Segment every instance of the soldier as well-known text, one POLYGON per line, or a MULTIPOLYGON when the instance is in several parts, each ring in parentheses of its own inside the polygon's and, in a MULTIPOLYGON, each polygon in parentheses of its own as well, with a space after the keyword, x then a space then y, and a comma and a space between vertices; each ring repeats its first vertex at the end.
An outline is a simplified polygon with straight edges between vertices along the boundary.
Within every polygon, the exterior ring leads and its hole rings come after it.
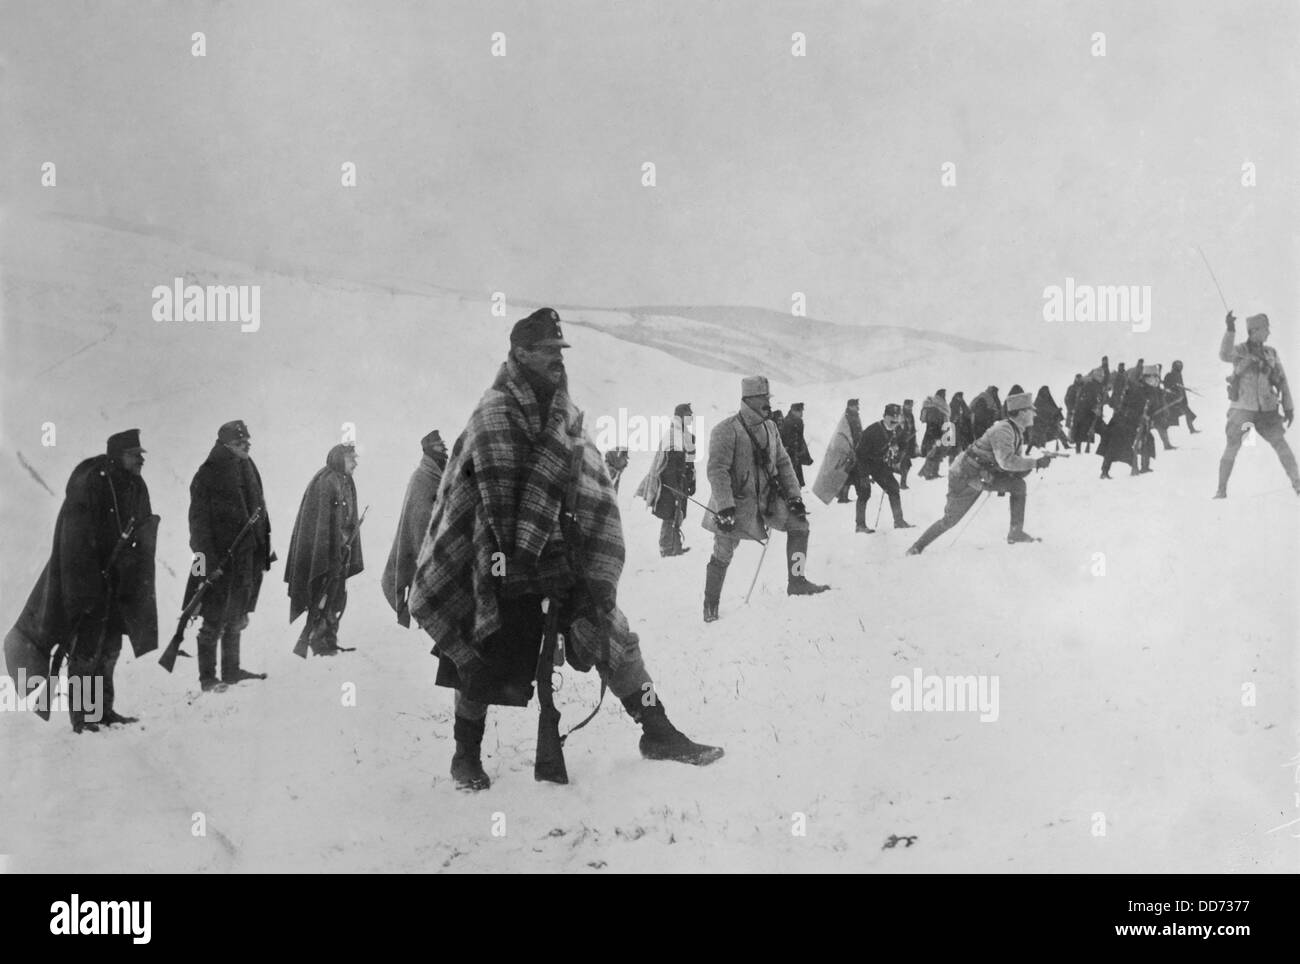
POLYGON ((1042 385, 1035 398, 1035 421, 1026 435, 1028 443, 1026 449, 1026 454, 1036 446, 1045 449, 1049 443, 1056 442, 1058 452, 1062 444, 1068 449, 1071 443, 1062 429, 1063 414, 1056 404, 1048 386, 1042 385))
POLYGON ((1080 389, 1072 427, 1071 438, 1077 454, 1085 449, 1091 453, 1095 431, 1103 425, 1102 420, 1105 374, 1102 368, 1092 369, 1080 389))
POLYGON ((113 676, 122 646, 122 634, 128 635, 137 658, 157 648, 157 615, 154 588, 154 557, 158 517, 152 514, 149 492, 142 476, 145 450, 141 447, 138 428, 110 435, 105 453, 83 461, 72 471, 55 525, 51 555, 20 616, 5 640, 6 664, 24 698, 46 678, 50 681, 37 714, 48 720, 48 701, 66 659, 69 683, 68 709, 73 732, 98 731, 98 725, 134 724, 138 720, 117 711, 113 676))
POLYGON ((1124 362, 1119 362, 1111 381, 1110 392, 1106 402, 1112 408, 1113 412, 1119 412, 1123 407, 1124 399, 1130 385, 1129 373, 1124 362))
POLYGON ((998 419, 1002 411, 1002 403, 999 397, 997 387, 990 385, 973 400, 970 406, 972 425, 972 434, 974 439, 980 439, 998 419))
POLYGON ((447 457, 447 449, 436 428, 421 440, 422 457, 408 483, 393 545, 381 579, 381 584, 385 597, 396 613, 399 624, 409 628, 410 621, 407 597, 416 566, 416 561, 429 525, 447 457))
POLYGON ((951 419, 951 407, 946 398, 946 389, 939 389, 934 395, 926 398, 921 408, 921 419, 926 427, 920 450, 925 460, 919 474, 922 479, 932 480, 939 477, 939 463, 955 443, 956 431, 951 419))
MULTIPOLYGON (((855 451, 862 432, 862 426, 859 412, 860 404, 858 398, 850 398, 846 404, 846 409, 840 424, 847 427, 850 454, 855 451)), ((850 470, 847 480, 843 484, 836 500, 840 503, 849 503, 848 492, 851 485, 855 488, 856 501, 860 503, 864 501, 861 488, 858 486, 855 474, 850 470)))
MULTIPOLYGON (((860 480, 866 484, 868 499, 870 494, 870 480, 876 481, 888 496, 896 529, 913 528, 911 524, 904 520, 901 505, 900 484, 895 481, 890 462, 898 458, 898 446, 904 444, 900 433, 903 415, 898 404, 890 403, 885 406, 882 419, 864 429, 856 451, 856 465, 860 480)), ((866 527, 864 515, 859 531, 864 530, 869 533, 875 531, 866 527)))
POLYGON ((1195 415, 1191 410, 1187 397, 1187 390, 1183 382, 1183 361, 1175 360, 1172 364, 1170 372, 1164 376, 1164 386, 1171 396, 1170 420, 1175 426, 1180 416, 1185 416, 1189 434, 1195 434, 1200 430, 1194 429, 1195 415))
POLYGON ((1288 382, 1277 350, 1265 344, 1269 334, 1269 318, 1263 313, 1246 318, 1248 340, 1235 346, 1235 317, 1230 310, 1225 319, 1227 329, 1221 342, 1220 360, 1233 365, 1233 373, 1228 380, 1229 408, 1226 428, 1227 444, 1220 461, 1218 489, 1214 499, 1226 498, 1226 488, 1248 424, 1274 448, 1295 492, 1300 495, 1300 476, 1295 457, 1283 435, 1294 419, 1294 405, 1288 382), (1284 414, 1277 413, 1279 401, 1284 414))
POLYGON ((939 536, 958 523, 985 490, 1010 494, 1011 523, 1007 538, 1009 544, 1039 541, 1025 532, 1023 525, 1027 500, 1025 478, 1035 467, 1045 468, 1053 458, 1046 453, 1037 460, 1020 455, 1024 431, 1033 424, 1035 413, 1031 397, 1026 392, 1007 397, 1008 418, 997 422, 955 461, 949 474, 949 484, 944 516, 929 527, 908 551, 906 555, 918 555, 939 536))
POLYGON ((915 415, 913 410, 914 400, 910 399, 905 399, 902 406, 901 421, 897 430, 900 436, 899 443, 898 471, 900 476, 899 488, 908 490, 907 479, 912 464, 912 460, 918 456, 917 431, 915 415))
POLYGON ((184 594, 187 602, 207 574, 213 580, 201 603, 202 624, 197 639, 200 684, 202 691, 220 691, 239 681, 265 679, 267 675, 249 672, 241 667, 241 634, 256 606, 263 577, 276 557, 270 546, 270 527, 260 474, 251 458, 251 437, 243 420, 233 421, 221 425, 216 442, 191 482, 189 515, 190 547, 197 557, 184 594), (259 507, 262 511, 258 521, 236 547, 229 562, 222 562, 241 530, 259 507), (217 678, 219 641, 221 680, 217 678))
POLYGON ((1073 428, 1074 414, 1079 394, 1083 384, 1083 377, 1081 373, 1076 373, 1074 380, 1066 390, 1064 397, 1064 402, 1066 410, 1065 427, 1067 432, 1073 428))
POLYGON ((975 439, 970 408, 964 398, 964 392, 958 390, 953 396, 950 406, 950 415, 954 430, 954 444, 949 451, 948 458, 950 467, 957 454, 969 447, 975 439))
POLYGON ((308 613, 299 641, 299 653, 307 646, 318 656, 331 656, 356 648, 338 646, 338 629, 347 602, 346 579, 363 572, 364 566, 354 474, 358 461, 355 446, 348 444, 337 444, 328 452, 325 466, 314 475, 303 496, 293 530, 284 576, 290 601, 289 618, 290 625, 304 612, 308 613))
MULTIPOLYGON (((928 459, 930 452, 942 436, 943 426, 950 418, 950 406, 946 396, 946 389, 942 388, 924 400, 919 417, 926 428, 920 447, 920 456, 928 459)), ((924 469, 921 474, 925 475, 924 469)))
POLYGON ((1147 396, 1141 389, 1129 388, 1124 391, 1120 408, 1114 412, 1097 447, 1097 454, 1103 458, 1100 479, 1110 480, 1109 470, 1115 462, 1129 464, 1133 476, 1149 470, 1149 462, 1154 453, 1154 445, 1149 433, 1150 417, 1147 396))
POLYGON ((804 437, 804 402, 796 402, 790 406, 790 412, 780 424, 780 435, 782 443, 785 447, 801 489, 805 486, 803 467, 814 463, 804 437))
POLYGON ((659 546, 662 557, 681 555, 689 551, 683 544, 681 526, 684 521, 689 497, 697 490, 694 464, 695 446, 693 427, 693 413, 689 402, 677 405, 647 474, 638 487, 635 495, 644 499, 655 516, 661 520, 659 546))
POLYGON ((641 657, 638 638, 615 603, 624 557, 623 532, 613 488, 594 444, 577 427, 582 414, 570 399, 561 348, 567 348, 556 311, 546 307, 517 322, 510 335, 510 354, 473 413, 451 456, 409 594, 410 614, 434 640, 439 662, 436 683, 456 689, 452 776, 458 789, 481 790, 491 785, 480 756, 488 705, 528 706, 549 611, 565 641, 564 654, 575 669, 596 671, 643 731, 639 749, 645 758, 705 765, 721 757, 722 749, 693 743, 670 723, 641 657), (575 455, 580 455, 577 478, 573 477, 575 455))
POLYGON ((709 513, 703 521, 704 528, 715 534, 713 552, 707 565, 704 598, 704 620, 709 623, 717 619, 720 594, 728 566, 742 537, 762 541, 768 538, 770 528, 786 531, 787 595, 812 595, 830 588, 809 581, 804 574, 809 533, 806 511, 788 454, 765 414, 771 409, 768 379, 760 375, 741 379, 742 405, 737 414, 719 423, 711 432, 707 473, 711 489, 709 513))

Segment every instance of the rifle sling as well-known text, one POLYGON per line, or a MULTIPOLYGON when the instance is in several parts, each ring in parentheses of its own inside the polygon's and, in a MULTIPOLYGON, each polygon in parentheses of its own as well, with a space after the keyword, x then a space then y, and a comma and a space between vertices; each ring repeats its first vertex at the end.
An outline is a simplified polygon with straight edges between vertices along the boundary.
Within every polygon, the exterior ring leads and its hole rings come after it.
POLYGON ((560 739, 561 745, 567 740, 568 736, 587 725, 598 713, 603 703, 603 699, 607 689, 607 684, 602 676, 600 694, 596 706, 587 717, 563 734, 560 739))

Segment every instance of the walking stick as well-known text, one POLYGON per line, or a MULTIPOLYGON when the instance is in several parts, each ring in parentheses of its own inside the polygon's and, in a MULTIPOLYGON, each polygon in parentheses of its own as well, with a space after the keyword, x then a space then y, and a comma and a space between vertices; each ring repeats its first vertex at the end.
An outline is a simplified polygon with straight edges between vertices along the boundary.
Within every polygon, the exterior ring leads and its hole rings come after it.
POLYGON ((762 543, 763 547, 758 566, 756 570, 750 586, 745 598, 745 605, 749 603, 752 592, 755 585, 764 560, 768 544, 771 540, 770 535, 769 538, 762 543))
POLYGON ((878 509, 874 527, 879 528, 879 519, 882 513, 885 496, 885 492, 882 486, 881 491, 881 497, 878 504, 878 509))
POLYGON ((988 500, 988 496, 991 494, 992 490, 985 490, 983 496, 973 510, 967 516, 967 518, 950 544, 950 548, 959 540, 965 529, 973 518, 988 500))

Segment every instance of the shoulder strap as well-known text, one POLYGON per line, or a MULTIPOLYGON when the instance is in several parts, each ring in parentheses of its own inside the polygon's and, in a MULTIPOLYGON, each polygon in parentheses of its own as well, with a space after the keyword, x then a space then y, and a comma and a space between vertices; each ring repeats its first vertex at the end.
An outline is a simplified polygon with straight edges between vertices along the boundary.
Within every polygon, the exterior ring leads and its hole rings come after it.
POLYGON ((780 495, 781 491, 779 482, 767 468, 764 460, 760 462, 759 455, 760 450, 765 456, 768 451, 768 447, 761 447, 752 433, 739 414, 733 417, 741 426, 749 437, 751 441, 756 469, 767 477, 770 484, 780 495))

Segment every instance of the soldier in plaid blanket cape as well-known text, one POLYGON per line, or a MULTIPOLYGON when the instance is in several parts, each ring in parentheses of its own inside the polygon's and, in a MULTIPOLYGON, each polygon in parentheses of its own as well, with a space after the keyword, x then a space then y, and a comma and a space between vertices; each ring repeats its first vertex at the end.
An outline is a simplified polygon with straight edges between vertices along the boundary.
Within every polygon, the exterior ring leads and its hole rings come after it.
POLYGON ((706 765, 722 755, 722 749, 692 743, 669 722, 641 657, 638 638, 617 606, 617 586, 624 560, 622 529, 614 491, 598 451, 588 437, 571 434, 580 413, 569 397, 561 349, 566 347, 556 311, 542 308, 513 326, 510 355, 473 412, 447 463, 428 535, 422 546, 409 596, 409 614, 435 640, 434 653, 440 658, 436 683, 456 689, 452 775, 459 789, 481 790, 491 785, 480 760, 487 705, 527 706, 531 696, 544 625, 543 599, 557 599, 568 662, 581 672, 593 668, 642 728, 641 751, 645 757, 706 765), (565 546, 559 519, 575 444, 583 448, 574 512, 582 546, 565 546))

